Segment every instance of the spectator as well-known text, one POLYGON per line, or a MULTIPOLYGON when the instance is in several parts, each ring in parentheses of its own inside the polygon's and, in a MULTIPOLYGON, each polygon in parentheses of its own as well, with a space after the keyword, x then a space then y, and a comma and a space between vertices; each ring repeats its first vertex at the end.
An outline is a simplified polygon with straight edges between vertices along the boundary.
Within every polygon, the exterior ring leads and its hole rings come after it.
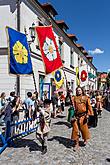
POLYGON ((48 92, 49 91, 45 90, 42 97, 43 101, 46 99, 48 99, 48 92))
POLYGON ((13 92, 10 92, 10 95, 8 99, 9 102, 13 100, 15 96, 15 91, 11 91, 13 92))
POLYGON ((2 92, 0 98, 0 124, 3 124, 4 122, 4 116, 5 118, 4 113, 6 105, 6 98, 5 100, 6 95, 5 92, 2 92))
POLYGON ((16 96, 16 98, 15 96, 11 103, 12 109, 12 113, 11 118, 12 116, 12 121, 14 122, 19 120, 19 109, 21 109, 21 102, 20 97, 16 96))
POLYGON ((32 94, 33 93, 29 92, 27 93, 27 97, 24 102, 25 106, 26 114, 26 119, 29 118, 33 117, 32 116, 32 109, 33 103, 32 98, 32 94))

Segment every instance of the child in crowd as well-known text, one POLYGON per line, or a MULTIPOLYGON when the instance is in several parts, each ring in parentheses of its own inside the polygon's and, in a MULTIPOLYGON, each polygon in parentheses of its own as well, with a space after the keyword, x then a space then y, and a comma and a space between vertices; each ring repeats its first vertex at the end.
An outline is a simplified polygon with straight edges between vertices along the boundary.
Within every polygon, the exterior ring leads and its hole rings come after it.
POLYGON ((47 143, 48 135, 50 130, 51 116, 51 108, 50 103, 51 105, 51 100, 47 99, 45 99, 44 102, 44 108, 41 108, 39 111, 39 123, 38 127, 36 131, 36 136, 38 140, 39 140, 42 145, 42 154, 45 154, 47 151, 47 143))

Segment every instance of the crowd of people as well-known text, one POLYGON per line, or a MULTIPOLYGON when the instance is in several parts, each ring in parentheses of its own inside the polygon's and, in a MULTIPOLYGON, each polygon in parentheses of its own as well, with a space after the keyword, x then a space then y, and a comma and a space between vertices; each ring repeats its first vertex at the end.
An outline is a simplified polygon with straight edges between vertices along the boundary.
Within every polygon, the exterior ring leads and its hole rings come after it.
POLYGON ((74 142, 74 150, 78 149, 79 147, 79 139, 81 135, 84 141, 84 145, 87 145, 86 144, 90 138, 89 126, 90 127, 92 126, 97 127, 98 117, 102 115, 103 105, 106 105, 106 95, 102 95, 99 91, 86 91, 86 94, 84 91, 81 87, 77 87, 76 90, 76 96, 73 96, 72 91, 73 90, 68 90, 66 96, 65 95, 63 91, 57 92, 56 92, 52 95, 51 99, 49 99, 46 91, 45 91, 43 96, 40 100, 37 90, 33 94, 32 92, 28 92, 25 100, 21 100, 20 96, 16 96, 15 91, 11 92, 9 97, 6 97, 6 94, 3 92, 0 97, 0 125, 4 125, 7 126, 8 122, 14 123, 20 120, 26 120, 30 118, 34 121, 38 116, 39 118, 38 127, 36 131, 36 136, 42 144, 42 154, 45 154, 47 151, 47 142, 48 136, 50 129, 51 117, 56 118, 58 113, 63 114, 66 105, 68 109, 72 106, 72 111, 74 111, 75 112, 70 114, 72 114, 70 122, 71 124, 72 129, 71 138, 74 142))

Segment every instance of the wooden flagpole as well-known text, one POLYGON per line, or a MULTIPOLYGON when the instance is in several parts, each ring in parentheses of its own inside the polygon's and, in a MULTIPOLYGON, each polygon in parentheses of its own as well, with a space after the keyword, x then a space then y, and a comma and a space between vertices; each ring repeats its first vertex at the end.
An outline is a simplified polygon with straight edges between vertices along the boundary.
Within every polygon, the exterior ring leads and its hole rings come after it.
MULTIPOLYGON (((35 91, 37 91, 37 87, 35 77, 34 70, 32 69, 33 70, 32 73, 34 85, 35 91)), ((31 50, 30 43, 28 43, 29 47, 30 54, 31 54, 31 50)), ((33 69, 33 66, 32 67, 33 69)))
POLYGON ((64 66, 62 69, 64 73, 64 75, 66 82, 66 90, 68 93, 69 90, 67 78, 64 68, 64 66))
POLYGON ((37 90, 37 88, 35 79, 34 70, 33 72, 33 79, 35 90, 36 92, 37 90))
POLYGON ((63 70, 66 82, 66 88, 67 94, 68 92, 69 94, 69 96, 70 102, 72 107, 73 107, 72 100, 70 93, 69 93, 69 88, 67 78, 64 68, 63 66, 62 70, 63 70))

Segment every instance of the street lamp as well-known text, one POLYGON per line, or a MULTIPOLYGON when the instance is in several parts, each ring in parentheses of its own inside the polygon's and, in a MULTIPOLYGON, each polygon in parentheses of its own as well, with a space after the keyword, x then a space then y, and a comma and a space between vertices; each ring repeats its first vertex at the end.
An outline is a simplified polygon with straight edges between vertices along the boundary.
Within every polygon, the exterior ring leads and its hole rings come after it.
MULTIPOLYGON (((35 41, 35 24, 33 22, 31 27, 29 27, 29 34, 31 38, 31 40, 27 42, 30 44, 35 41)), ((26 29, 26 26, 24 26, 24 31, 26 36, 28 36, 28 33, 26 29)))
POLYGON ((31 43, 35 41, 35 25, 36 24, 32 23, 32 27, 29 27, 29 32, 32 40, 28 42, 31 43))

